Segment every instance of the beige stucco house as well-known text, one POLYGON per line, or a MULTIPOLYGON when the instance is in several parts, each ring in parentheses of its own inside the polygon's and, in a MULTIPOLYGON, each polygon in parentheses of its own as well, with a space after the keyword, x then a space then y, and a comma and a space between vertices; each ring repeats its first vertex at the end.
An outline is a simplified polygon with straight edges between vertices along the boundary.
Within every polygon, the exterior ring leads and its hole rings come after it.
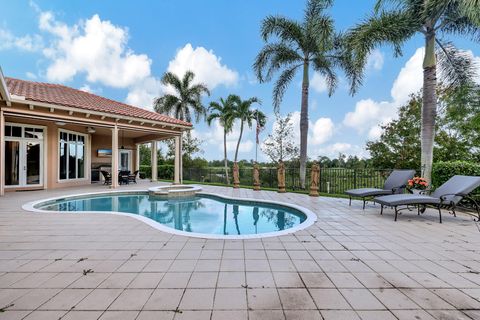
MULTIPOLYGON (((139 167, 139 144, 152 143, 152 163, 156 163, 157 140, 175 139, 175 166, 174 183, 181 183, 181 133, 192 128, 191 124, 180 120, 72 88, 61 85, 28 81, 4 77, 0 69, 0 196, 9 191, 58 188, 89 184, 102 178, 99 170, 105 170, 113 173, 123 170, 136 171, 139 167)), ((118 174, 112 174, 111 188, 118 187, 118 174)), ((152 166, 152 180, 156 181, 158 167, 152 166)))

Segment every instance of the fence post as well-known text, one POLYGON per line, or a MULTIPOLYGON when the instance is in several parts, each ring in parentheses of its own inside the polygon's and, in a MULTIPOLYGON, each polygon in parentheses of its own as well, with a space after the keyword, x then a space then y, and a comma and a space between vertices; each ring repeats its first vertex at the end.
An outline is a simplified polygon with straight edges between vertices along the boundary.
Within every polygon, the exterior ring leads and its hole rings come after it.
POLYGON ((357 189, 357 170, 356 168, 352 170, 354 170, 354 189, 357 189))

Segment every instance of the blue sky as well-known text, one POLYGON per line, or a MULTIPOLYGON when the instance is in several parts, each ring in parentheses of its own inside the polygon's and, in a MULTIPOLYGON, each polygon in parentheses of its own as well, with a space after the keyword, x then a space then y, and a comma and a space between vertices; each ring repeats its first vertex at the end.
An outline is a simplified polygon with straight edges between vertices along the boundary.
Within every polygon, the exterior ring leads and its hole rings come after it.
MULTIPOLYGON (((263 102, 261 109, 270 117, 267 127, 262 133, 261 140, 271 131, 274 120, 271 98, 272 83, 260 84, 255 81, 251 66, 257 53, 263 45, 259 35, 259 24, 266 15, 279 14, 298 19, 302 18, 304 1, 278 0, 262 0, 148 1, 3 1, 0 22, 0 64, 6 76, 39 81, 60 83, 85 90, 117 100, 148 107, 154 97, 166 91, 159 83, 159 79, 166 70, 181 73, 192 68, 200 79, 212 88, 212 96, 204 99, 205 104, 234 92, 246 99, 257 95, 263 102)), ((346 80, 342 81, 334 95, 329 99, 320 76, 311 73, 309 156, 315 158, 320 155, 335 156, 340 152, 362 156, 368 156, 364 149, 365 142, 378 136, 380 132, 378 125, 395 117, 398 106, 421 87, 421 62, 423 38, 415 37, 405 45, 403 57, 394 58, 389 47, 378 48, 371 56, 364 85, 354 97, 349 95, 346 80)), ((358 22, 372 10, 374 1, 352 1, 338 0, 330 11, 336 22, 337 30, 344 30, 358 22)), ((203 140, 204 156, 208 159, 221 159, 222 131, 216 123, 210 128, 203 123, 195 124, 195 135, 203 140)), ((285 96, 281 109, 282 114, 293 112, 294 125, 298 126, 298 112, 300 108, 300 78, 296 77, 285 96)), ((253 159, 255 152, 254 130, 247 130, 240 151, 240 158, 253 159)), ((452 39, 461 48, 472 51, 473 55, 480 56, 480 45, 465 40, 452 39)), ((239 132, 237 126, 229 137, 229 154, 233 155, 233 148, 239 132)), ((260 152, 260 161, 265 158, 260 152)))

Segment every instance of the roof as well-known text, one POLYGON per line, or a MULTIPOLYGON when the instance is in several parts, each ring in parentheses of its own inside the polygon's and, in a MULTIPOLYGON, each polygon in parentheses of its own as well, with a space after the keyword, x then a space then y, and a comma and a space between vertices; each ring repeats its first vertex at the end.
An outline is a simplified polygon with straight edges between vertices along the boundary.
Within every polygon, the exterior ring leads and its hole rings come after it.
POLYGON ((148 110, 105 98, 97 95, 62 85, 29 81, 5 77, 9 93, 13 95, 25 97, 25 100, 45 103, 76 108, 93 111, 125 116, 186 126, 192 126, 190 123, 148 110))

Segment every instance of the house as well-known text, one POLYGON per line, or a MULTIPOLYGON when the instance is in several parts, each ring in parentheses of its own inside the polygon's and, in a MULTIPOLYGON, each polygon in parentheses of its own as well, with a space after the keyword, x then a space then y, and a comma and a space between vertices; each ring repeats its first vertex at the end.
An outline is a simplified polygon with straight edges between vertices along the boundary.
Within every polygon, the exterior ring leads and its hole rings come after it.
MULTIPOLYGON (((152 163, 156 163, 157 153, 157 141, 168 139, 175 139, 175 160, 174 183, 181 183, 181 149, 182 133, 193 128, 189 123, 150 111, 62 85, 28 81, 4 77, 0 68, 0 195, 7 191, 38 189, 48 189, 89 184, 101 178, 99 171, 104 170, 114 173, 124 170, 134 171, 139 169, 139 145, 151 142, 152 148, 152 163)), ((111 188, 116 188, 119 183, 118 174, 112 174, 111 188)), ((157 166, 152 166, 152 182, 157 180, 157 166)))

